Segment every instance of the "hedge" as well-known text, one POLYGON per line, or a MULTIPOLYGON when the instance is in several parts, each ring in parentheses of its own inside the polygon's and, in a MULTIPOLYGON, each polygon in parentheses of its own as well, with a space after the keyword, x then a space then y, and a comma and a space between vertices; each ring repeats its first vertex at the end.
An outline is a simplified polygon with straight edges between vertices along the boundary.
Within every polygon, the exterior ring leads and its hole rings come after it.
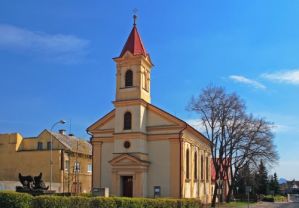
POLYGON ((31 204, 32 202, 33 196, 30 195, 25 193, 21 193, 10 191, 1 191, 0 194, 0 207, 3 208, 31 208, 31 204))
POLYGON ((101 197, 72 196, 68 197, 64 196, 51 196, 47 195, 34 197, 30 195, 24 193, 8 192, 0 192, 0 207, 6 208, 179 208, 198 208, 202 207, 200 201, 195 199, 176 199, 160 198, 156 199, 142 198, 111 197, 107 198, 101 197))

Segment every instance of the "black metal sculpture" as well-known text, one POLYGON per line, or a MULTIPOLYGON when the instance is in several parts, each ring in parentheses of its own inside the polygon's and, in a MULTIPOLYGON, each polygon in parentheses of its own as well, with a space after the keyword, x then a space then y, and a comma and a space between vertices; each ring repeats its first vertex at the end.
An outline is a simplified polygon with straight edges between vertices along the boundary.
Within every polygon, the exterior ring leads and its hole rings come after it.
POLYGON ((46 187, 46 186, 42 179, 42 173, 38 174, 40 175, 34 177, 34 188, 37 189, 48 190, 49 188, 49 186, 46 187))
POLYGON ((26 192, 34 195, 38 194, 51 193, 54 191, 46 191, 50 188, 49 187, 48 185, 47 187, 42 179, 42 173, 41 173, 37 176, 31 177, 33 176, 22 176, 20 172, 19 175, 19 181, 21 182, 22 186, 17 186, 16 189, 17 192, 26 192))
POLYGON ((23 186, 24 187, 20 187, 26 190, 32 190, 33 188, 33 177, 31 176, 22 176, 20 172, 19 175, 19 180, 23 186))

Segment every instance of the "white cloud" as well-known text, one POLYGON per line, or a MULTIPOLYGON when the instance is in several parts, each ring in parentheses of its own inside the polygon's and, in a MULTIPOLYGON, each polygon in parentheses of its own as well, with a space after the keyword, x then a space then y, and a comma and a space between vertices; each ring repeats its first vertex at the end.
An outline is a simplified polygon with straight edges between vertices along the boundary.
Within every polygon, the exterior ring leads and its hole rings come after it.
POLYGON ((237 82, 253 86, 254 87, 260 89, 266 89, 266 87, 262 84, 254 80, 246 78, 246 77, 238 75, 233 75, 229 76, 229 78, 237 82))
POLYGON ((297 85, 299 85, 299 69, 293 69, 295 70, 290 70, 282 71, 271 73, 265 73, 261 75, 264 78, 273 81, 285 83, 297 85))
POLYGON ((48 58, 53 58, 59 60, 68 61, 75 60, 82 57, 82 56, 86 55, 86 51, 89 41, 77 37, 72 35, 54 34, 49 34, 40 32, 32 31, 11 25, 4 24, 0 24, 0 49, 25 52, 36 55, 41 55, 48 58))
POLYGON ((274 124, 273 126, 272 124, 272 129, 274 133, 283 133, 293 131, 297 129, 295 127, 281 124, 274 124))

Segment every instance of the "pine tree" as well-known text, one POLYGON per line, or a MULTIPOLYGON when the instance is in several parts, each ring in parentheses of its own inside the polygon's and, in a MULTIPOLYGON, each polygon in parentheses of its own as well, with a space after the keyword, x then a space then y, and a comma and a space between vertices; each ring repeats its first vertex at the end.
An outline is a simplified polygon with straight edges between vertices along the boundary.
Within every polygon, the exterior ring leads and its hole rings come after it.
POLYGON ((280 188, 277 175, 278 174, 274 173, 273 180, 273 190, 275 195, 280 194, 280 188))
POLYGON ((254 185, 254 176, 251 171, 249 165, 246 165, 239 170, 239 174, 236 177, 236 179, 235 188, 238 187, 238 191, 235 189, 235 195, 236 193, 241 194, 246 194, 246 186, 251 186, 253 188, 251 193, 254 193, 255 190, 254 185))
POLYGON ((275 194, 274 188, 275 189, 274 177, 271 175, 269 177, 268 185, 270 193, 269 191, 270 194, 275 194))
POLYGON ((269 185, 269 189, 272 193, 273 192, 274 195, 280 194, 280 189, 278 181, 277 175, 275 172, 273 176, 272 175, 270 176, 269 185))
POLYGON ((256 188, 257 194, 264 194, 264 195, 268 194, 268 174, 265 166, 264 165, 263 161, 260 161, 260 162, 257 173, 255 178, 256 184, 256 188))

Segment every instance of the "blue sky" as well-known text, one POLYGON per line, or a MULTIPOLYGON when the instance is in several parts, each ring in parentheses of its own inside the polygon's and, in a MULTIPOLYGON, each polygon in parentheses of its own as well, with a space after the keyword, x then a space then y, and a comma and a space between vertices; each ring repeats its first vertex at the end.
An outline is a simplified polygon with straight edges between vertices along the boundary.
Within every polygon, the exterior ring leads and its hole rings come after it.
POLYGON ((299 146, 299 60, 298 56, 299 40, 299 2, 295 0, 277 1, 244 0, 210 1, 151 1, 147 0, 109 1, 55 1, 17 1, 0 1, 0 133, 19 132, 24 136, 35 136, 61 118, 71 121, 63 128, 70 129, 76 135, 88 139, 85 129, 92 123, 111 110, 115 91, 115 65, 112 58, 118 56, 132 27, 132 9, 138 8, 138 28, 146 48, 150 54, 155 66, 152 72, 152 103, 195 125, 198 123, 196 115, 184 110, 192 95, 197 95, 203 87, 212 84, 223 86, 230 92, 236 91, 246 102, 248 111, 275 123, 275 140, 280 156, 280 161, 273 171, 277 171, 279 177, 284 177, 288 179, 299 178, 299 162, 297 158, 299 146))

